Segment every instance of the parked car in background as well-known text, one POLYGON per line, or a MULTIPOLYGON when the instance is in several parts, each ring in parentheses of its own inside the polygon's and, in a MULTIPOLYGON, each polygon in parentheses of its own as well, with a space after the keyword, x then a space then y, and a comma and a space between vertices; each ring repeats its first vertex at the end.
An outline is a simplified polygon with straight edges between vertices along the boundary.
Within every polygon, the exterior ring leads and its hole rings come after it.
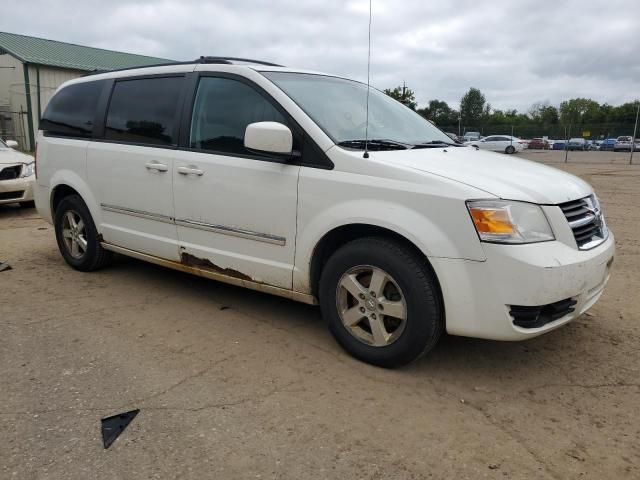
POLYGON ((553 150, 563 150, 565 149, 566 141, 564 140, 554 140, 552 147, 553 150))
POLYGON ((541 138, 534 138, 529 142, 528 147, 530 149, 542 149, 546 150, 549 149, 549 143, 548 141, 541 138))
MULTIPOLYGON (((631 148, 633 140, 632 136, 618 136, 612 150, 617 151, 631 151, 631 148)), ((640 140, 636 139, 634 146, 634 151, 640 151, 640 140)))
POLYGON ((15 141, 11 140, 4 141, 0 139, 0 204, 5 204, 18 203, 22 206, 27 207, 34 207, 33 189, 35 177, 34 172, 34 157, 20 152, 14 149, 19 145, 15 141))
POLYGON ((585 139, 583 138, 576 138, 578 137, 569 139, 569 141, 567 145, 567 149, 571 151, 578 150, 584 151, 587 150, 587 143, 585 139))
POLYGON ((480 140, 482 137, 480 133, 481 132, 466 132, 463 136, 463 138, 465 142, 474 141, 480 140))
POLYGON ((504 135, 495 135, 493 136, 489 136, 476 141, 466 142, 465 145, 469 145, 477 147, 483 150, 488 150, 498 152, 503 152, 509 154, 511 154, 524 151, 524 142, 520 138, 504 135))
POLYGON ((592 187, 576 176, 535 162, 502 156, 457 144, 436 127, 384 93, 349 79, 263 64, 236 65, 203 58, 194 63, 150 67, 95 74, 67 81, 56 92, 39 121, 36 202, 40 216, 54 225, 58 248, 65 261, 77 271, 91 271, 107 265, 114 252, 211 279, 319 305, 331 332, 344 349, 361 360, 384 367, 399 367, 433 348, 443 333, 502 340, 525 340, 553 330, 579 317, 596 303, 607 282, 615 246, 592 187), (367 97, 373 113, 367 128, 367 97))
POLYGON ((615 145, 617 140, 616 138, 608 138, 604 140, 603 140, 600 145, 600 150, 614 150, 615 145))

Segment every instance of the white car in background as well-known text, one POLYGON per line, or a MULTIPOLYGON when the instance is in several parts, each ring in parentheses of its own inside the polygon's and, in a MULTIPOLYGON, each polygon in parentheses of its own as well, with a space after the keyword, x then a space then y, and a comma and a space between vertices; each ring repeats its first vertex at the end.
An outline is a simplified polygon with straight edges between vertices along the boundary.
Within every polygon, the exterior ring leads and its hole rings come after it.
POLYGON ((479 140, 464 143, 467 145, 474 146, 480 149, 511 154, 524 151, 525 146, 525 142, 522 140, 516 137, 505 135, 492 135, 479 140))
POLYGON ((14 150, 18 146, 17 142, 10 140, 4 141, 0 138, 0 205, 5 204, 18 203, 22 206, 29 207, 34 207, 33 188, 35 180, 34 169, 34 157, 14 150))

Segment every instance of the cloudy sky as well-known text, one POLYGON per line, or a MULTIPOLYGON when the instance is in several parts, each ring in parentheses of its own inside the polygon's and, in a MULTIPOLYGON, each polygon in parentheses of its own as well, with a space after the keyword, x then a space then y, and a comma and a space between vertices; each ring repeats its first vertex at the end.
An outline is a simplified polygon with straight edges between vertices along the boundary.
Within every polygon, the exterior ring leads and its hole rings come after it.
MULTIPOLYGON (((563 99, 581 96, 613 104, 640 98, 640 0, 516 0, 504 1, 452 0, 374 0, 372 36, 372 84, 380 89, 405 83, 415 91, 420 105, 434 98, 442 99, 457 107, 461 96, 471 86, 480 88, 494 108, 527 110, 533 102, 557 104, 563 99)), ((366 81, 368 0, 226 0, 206 1, 184 0, 91 0, 77 1, 1 0, 6 5, 0 18, 0 30, 105 48, 182 60, 192 59, 202 55, 225 55, 264 59, 287 65, 341 74, 366 81)))

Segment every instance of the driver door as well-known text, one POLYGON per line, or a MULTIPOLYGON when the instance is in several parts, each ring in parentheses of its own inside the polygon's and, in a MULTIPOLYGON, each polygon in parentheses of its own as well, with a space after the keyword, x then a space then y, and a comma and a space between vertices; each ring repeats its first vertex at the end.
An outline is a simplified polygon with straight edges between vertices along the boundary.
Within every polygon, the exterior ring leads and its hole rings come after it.
POLYGON ((255 122, 272 121, 287 124, 286 120, 273 101, 247 81, 240 78, 201 76, 197 85, 189 133, 188 148, 176 152, 173 168, 175 219, 182 262, 212 269, 220 273, 288 289, 292 288, 296 230, 297 189, 300 166, 287 163, 285 159, 248 150, 244 146, 244 136, 247 125, 255 122))

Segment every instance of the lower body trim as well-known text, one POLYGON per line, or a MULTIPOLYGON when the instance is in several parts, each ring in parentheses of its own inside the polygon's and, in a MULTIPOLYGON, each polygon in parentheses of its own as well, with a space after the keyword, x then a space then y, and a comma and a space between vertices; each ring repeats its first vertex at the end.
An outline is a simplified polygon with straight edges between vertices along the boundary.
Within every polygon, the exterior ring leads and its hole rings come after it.
POLYGON ((318 305, 317 299, 312 295, 269 285, 262 283, 210 270, 205 267, 194 266, 146 254, 115 245, 105 242, 101 242, 101 246, 105 249, 114 252, 158 265, 193 274, 221 282, 287 298, 296 301, 312 305, 318 305))

